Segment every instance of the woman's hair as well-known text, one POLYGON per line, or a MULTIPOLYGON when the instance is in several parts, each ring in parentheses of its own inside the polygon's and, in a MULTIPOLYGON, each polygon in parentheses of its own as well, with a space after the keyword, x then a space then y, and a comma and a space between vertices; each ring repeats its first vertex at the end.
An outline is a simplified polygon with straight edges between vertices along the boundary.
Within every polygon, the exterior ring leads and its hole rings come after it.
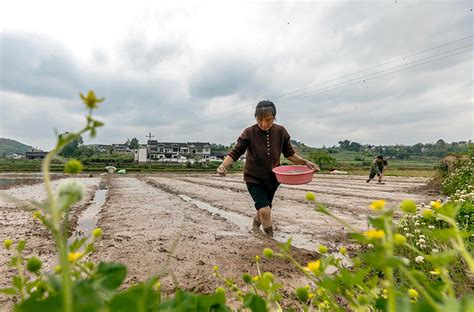
POLYGON ((257 104, 255 112, 255 117, 260 118, 262 118, 268 115, 268 113, 272 113, 273 117, 277 116, 276 115, 276 108, 273 102, 272 102, 268 100, 263 100, 265 101, 261 101, 257 104))

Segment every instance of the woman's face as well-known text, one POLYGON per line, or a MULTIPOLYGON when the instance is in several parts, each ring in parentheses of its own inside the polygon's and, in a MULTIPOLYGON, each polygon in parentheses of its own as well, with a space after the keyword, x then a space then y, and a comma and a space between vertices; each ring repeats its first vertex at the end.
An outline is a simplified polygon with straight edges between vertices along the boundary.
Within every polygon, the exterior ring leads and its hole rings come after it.
POLYGON ((257 124, 260 129, 264 131, 265 131, 269 130, 272 126, 275 119, 275 118, 272 113, 270 113, 262 117, 256 117, 257 124))

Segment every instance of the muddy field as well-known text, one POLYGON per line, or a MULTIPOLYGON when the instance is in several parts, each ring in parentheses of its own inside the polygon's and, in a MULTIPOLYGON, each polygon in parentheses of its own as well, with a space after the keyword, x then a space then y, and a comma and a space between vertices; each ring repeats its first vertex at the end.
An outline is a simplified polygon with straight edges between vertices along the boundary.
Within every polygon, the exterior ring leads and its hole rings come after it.
MULTIPOLYGON (((143 280, 152 275, 160 275, 165 290, 170 292, 173 287, 173 275, 180 287, 197 292, 209 293, 222 284, 212 276, 212 267, 217 264, 224 275, 239 280, 242 272, 257 273, 252 259, 266 247, 277 249, 277 243, 293 238, 293 256, 301 262, 305 263, 318 257, 315 248, 321 243, 327 245, 334 252, 341 246, 347 244, 345 228, 329 217, 316 213, 305 200, 305 195, 309 190, 315 193, 318 201, 326 204, 333 213, 362 231, 367 228, 368 205, 374 199, 385 199, 388 206, 394 206, 404 199, 412 199, 417 202, 428 202, 433 199, 414 191, 426 183, 426 178, 386 177, 386 184, 366 183, 365 176, 350 176, 316 175, 312 183, 298 186, 280 186, 275 196, 273 212, 275 235, 273 240, 252 232, 250 223, 256 211, 240 174, 219 177, 213 174, 161 174, 112 176, 104 174, 94 176, 84 175, 72 178, 83 182, 87 188, 87 197, 73 208, 72 218, 75 236, 80 234, 95 226, 102 227, 105 235, 98 241, 93 259, 120 262, 128 266, 127 285, 143 280)), ((40 256, 46 263, 46 270, 55 264, 54 246, 45 230, 31 218, 31 211, 24 211, 0 197, 0 240, 27 238, 27 254, 40 256)), ((32 181, 32 176, 24 176, 29 182, 22 183, 22 176, 17 173, 15 182, 3 183, 2 191, 23 200, 43 200, 46 194, 39 179, 32 181)), ((263 259, 262 269, 270 271, 288 287, 305 284, 304 278, 290 264, 278 259, 268 261, 263 259)), ((7 286, 14 272, 7 267, 8 253, 2 248, 0 252, 0 287, 7 286)), ((0 295, 1 310, 8 310, 12 302, 0 295)), ((61 175, 52 182, 55 187, 65 178, 72 179, 61 175)), ((293 302, 291 293, 284 290, 287 304, 293 302)), ((5 180, 12 177, 3 173, 0 178, 5 180)))

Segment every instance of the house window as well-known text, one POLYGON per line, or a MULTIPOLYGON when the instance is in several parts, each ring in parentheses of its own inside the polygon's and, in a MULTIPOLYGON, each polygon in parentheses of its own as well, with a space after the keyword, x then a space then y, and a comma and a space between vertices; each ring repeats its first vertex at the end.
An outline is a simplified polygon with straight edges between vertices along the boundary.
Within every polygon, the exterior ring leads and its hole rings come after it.
POLYGON ((159 152, 162 152, 160 153, 164 152, 164 149, 163 148, 159 148, 159 152))

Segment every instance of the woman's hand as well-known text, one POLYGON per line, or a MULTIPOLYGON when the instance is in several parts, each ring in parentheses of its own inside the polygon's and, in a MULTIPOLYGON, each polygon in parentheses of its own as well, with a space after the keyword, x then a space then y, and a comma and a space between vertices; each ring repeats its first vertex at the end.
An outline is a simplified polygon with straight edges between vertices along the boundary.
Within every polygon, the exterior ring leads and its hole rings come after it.
POLYGON ((320 169, 318 165, 310 161, 306 160, 305 163, 306 166, 311 169, 315 171, 316 172, 320 171, 320 169))
POLYGON ((217 173, 222 176, 224 176, 228 173, 228 169, 222 164, 217 168, 217 173))

